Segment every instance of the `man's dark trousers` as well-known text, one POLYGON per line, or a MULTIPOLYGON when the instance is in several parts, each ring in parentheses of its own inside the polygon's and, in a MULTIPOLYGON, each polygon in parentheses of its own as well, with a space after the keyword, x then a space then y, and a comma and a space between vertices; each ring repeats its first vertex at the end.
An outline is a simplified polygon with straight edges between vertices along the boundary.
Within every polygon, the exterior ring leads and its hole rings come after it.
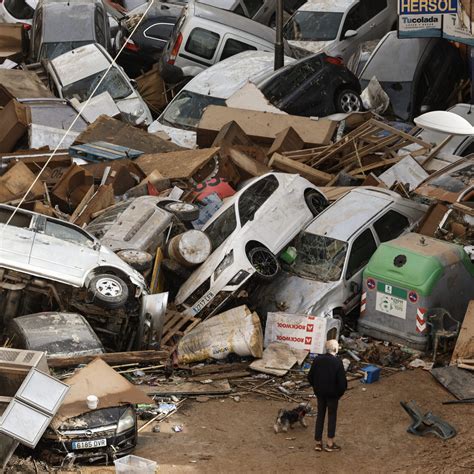
POLYGON ((322 439, 326 411, 327 409, 328 415, 328 438, 332 439, 335 437, 336 425, 337 418, 338 398, 332 398, 321 396, 317 396, 317 415, 315 433, 315 441, 321 441, 322 439))

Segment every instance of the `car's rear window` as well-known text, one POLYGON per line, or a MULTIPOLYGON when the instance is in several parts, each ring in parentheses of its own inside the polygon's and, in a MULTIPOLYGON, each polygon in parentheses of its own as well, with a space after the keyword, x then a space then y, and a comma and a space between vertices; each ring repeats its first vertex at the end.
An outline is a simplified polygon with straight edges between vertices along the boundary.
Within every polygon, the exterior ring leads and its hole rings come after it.
POLYGON ((32 19, 34 11, 27 3, 22 0, 4 0, 4 5, 6 9, 11 15, 17 19, 32 19))
POLYGON ((208 60, 212 59, 214 55, 218 45, 220 37, 218 34, 201 28, 194 28, 189 37, 187 43, 186 41, 185 50, 190 53, 208 60))

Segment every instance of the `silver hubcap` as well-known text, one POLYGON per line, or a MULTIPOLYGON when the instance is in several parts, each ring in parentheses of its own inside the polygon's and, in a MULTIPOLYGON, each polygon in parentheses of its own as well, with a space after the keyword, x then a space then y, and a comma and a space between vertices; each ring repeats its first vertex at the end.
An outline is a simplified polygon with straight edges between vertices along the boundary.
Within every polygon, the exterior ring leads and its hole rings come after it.
POLYGON ((356 94, 355 94, 351 92, 347 92, 341 96, 341 107, 344 112, 350 112, 359 111, 360 109, 360 103, 359 99, 356 94))
POLYGON ((97 290, 101 295, 109 297, 116 297, 122 295, 122 290, 121 285, 112 279, 106 278, 102 278, 98 280, 96 286, 97 290))
POLYGON ((195 208, 193 206, 187 203, 173 203, 168 206, 169 208, 170 209, 175 212, 182 212, 191 211, 195 208))

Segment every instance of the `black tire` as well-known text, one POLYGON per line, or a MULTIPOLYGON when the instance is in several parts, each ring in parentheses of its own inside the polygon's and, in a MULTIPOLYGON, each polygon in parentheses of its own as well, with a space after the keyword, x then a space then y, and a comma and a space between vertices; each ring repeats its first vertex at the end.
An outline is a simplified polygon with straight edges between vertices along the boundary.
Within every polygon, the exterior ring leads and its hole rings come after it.
POLYGON ((151 268, 153 264, 153 256, 147 252, 131 249, 126 250, 122 250, 116 253, 121 259, 133 268, 139 272, 143 272, 151 268))
POLYGON ((110 309, 115 309, 124 306, 127 302, 129 293, 127 285, 122 279, 117 276, 110 274, 100 274, 95 277, 89 282, 88 289, 89 294, 92 298, 94 303, 102 307, 110 309))
POLYGON ((199 218, 199 207, 193 204, 186 203, 182 202, 171 202, 164 205, 164 209, 173 214, 179 219, 184 222, 190 222, 195 220, 199 218))
POLYGON ((166 270, 172 273, 184 281, 190 277, 192 273, 191 270, 184 267, 174 260, 170 259, 163 259, 162 263, 162 267, 166 270))
POLYGON ((358 93, 352 89, 346 88, 348 89, 343 89, 337 92, 335 99, 335 105, 337 112, 344 113, 356 112, 362 110, 362 102, 360 97, 358 93))
POLYGON ((251 248, 247 253, 247 256, 251 264, 256 271, 256 275, 262 280, 268 281, 273 279, 280 271, 280 265, 278 260, 276 256, 269 250, 265 247, 261 246, 251 248))
POLYGON ((327 200, 317 191, 313 189, 310 189, 305 192, 304 198, 305 196, 305 201, 309 209, 313 216, 317 216, 323 210, 328 206, 327 200))

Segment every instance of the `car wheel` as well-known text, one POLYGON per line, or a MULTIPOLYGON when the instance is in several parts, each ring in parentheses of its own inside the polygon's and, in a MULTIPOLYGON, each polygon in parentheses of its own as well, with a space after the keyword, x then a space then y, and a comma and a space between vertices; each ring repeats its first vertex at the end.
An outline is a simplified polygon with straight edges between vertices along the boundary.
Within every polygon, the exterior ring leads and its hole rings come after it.
POLYGON ((114 309, 122 306, 128 301, 128 288, 125 282, 120 278, 111 274, 100 274, 92 279, 89 284, 88 289, 89 293, 92 297, 94 302, 105 308, 114 309))
POLYGON ((197 205, 181 202, 172 202, 164 205, 164 209, 173 214, 179 219, 184 222, 188 222, 193 221, 199 218, 199 209, 197 205))
POLYGON ((361 99, 358 93, 350 89, 344 89, 337 93, 335 104, 337 111, 342 113, 359 112, 362 108, 362 104, 361 99))
POLYGON ((143 272, 147 270, 152 267, 153 261, 153 256, 147 252, 142 251, 138 250, 130 249, 128 250, 122 250, 116 253, 122 260, 128 264, 133 268, 139 272, 143 272))
POLYGON ((251 264, 255 270, 258 277, 264 280, 269 280, 274 278, 278 273, 280 269, 280 265, 275 255, 270 251, 266 248, 262 246, 258 246, 253 248, 249 250, 247 256, 251 264))
POLYGON ((319 193, 313 189, 309 189, 305 194, 305 201, 309 209, 313 216, 316 216, 326 208, 328 204, 325 198, 319 193))

